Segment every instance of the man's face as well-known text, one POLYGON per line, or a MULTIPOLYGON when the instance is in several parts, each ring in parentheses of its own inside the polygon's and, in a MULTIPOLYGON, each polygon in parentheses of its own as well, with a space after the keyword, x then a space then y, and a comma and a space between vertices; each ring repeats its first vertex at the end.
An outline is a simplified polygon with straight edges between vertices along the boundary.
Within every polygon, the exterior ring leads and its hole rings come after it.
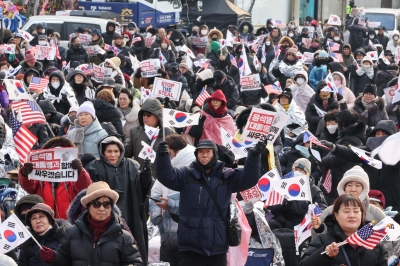
POLYGON ((163 29, 159 29, 158 32, 158 37, 161 38, 165 38, 166 36, 165 30, 163 29))
POLYGON ((199 162, 203 165, 207 165, 212 159, 214 155, 214 150, 210 148, 205 148, 203 149, 199 149, 198 151, 197 158, 199 162))
POLYGON ((109 25, 107 29, 109 30, 107 31, 111 31, 109 32, 114 31, 114 26, 113 25, 109 25))
POLYGON ((379 35, 383 35, 384 33, 383 29, 379 29, 378 32, 379 35))

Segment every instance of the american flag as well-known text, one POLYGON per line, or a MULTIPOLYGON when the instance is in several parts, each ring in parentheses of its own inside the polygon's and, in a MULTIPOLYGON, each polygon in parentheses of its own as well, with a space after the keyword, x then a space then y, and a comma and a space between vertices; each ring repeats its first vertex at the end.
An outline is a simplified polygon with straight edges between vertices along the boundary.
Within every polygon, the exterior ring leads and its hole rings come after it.
POLYGON ((282 177, 282 179, 285 179, 290 178, 294 176, 294 171, 293 170, 289 172, 282 177))
POLYGON ((198 106, 202 106, 203 105, 205 100, 210 97, 209 93, 206 91, 206 87, 203 87, 203 88, 200 94, 197 98, 195 102, 198 106))
POLYGON ((303 143, 305 143, 309 141, 315 144, 316 144, 320 145, 321 143, 311 132, 307 131, 305 131, 304 134, 303 139, 303 143))
POLYGON ((340 44, 333 42, 329 42, 330 51, 333 52, 339 51, 340 49, 340 44))
POLYGON ((330 52, 329 55, 331 57, 335 60, 333 61, 339 62, 343 62, 343 59, 342 54, 338 53, 330 52))
POLYGON ((278 20, 274 20, 275 23, 273 24, 280 28, 285 28, 286 27, 286 23, 282 22, 284 21, 278 20))
POLYGON ((118 55, 121 51, 121 49, 120 49, 115 46, 110 45, 106 44, 105 43, 104 50, 113 51, 115 55, 118 55))
POLYGON ((274 190, 274 191, 271 192, 269 198, 265 200, 264 207, 265 208, 269 207, 270 206, 278 205, 283 203, 283 196, 274 190))
POLYGON ((238 66, 235 58, 231 53, 230 55, 230 59, 231 63, 234 67, 238 68, 238 66))
POLYGON ((43 91, 47 86, 49 82, 49 80, 44 78, 34 77, 32 77, 29 88, 31 90, 35 90, 43 91))
POLYGON ((325 179, 322 185, 328 193, 330 193, 332 188, 332 173, 330 169, 329 169, 326 174, 325 179))
POLYGON ((40 108, 34 101, 22 101, 20 102, 12 102, 10 105, 12 109, 16 110, 18 109, 22 119, 22 124, 26 125, 27 124, 35 124, 37 123, 42 124, 46 124, 46 121, 40 108))
POLYGON ((315 205, 314 210, 313 211, 315 216, 317 217, 321 217, 322 213, 322 211, 318 205, 315 205))
POLYGON ((10 116, 10 122, 12 129, 13 137, 17 153, 22 164, 23 163, 24 163, 27 156, 30 151, 37 140, 36 136, 31 133, 22 123, 16 120, 14 116, 11 111, 10 116))
POLYGON ((375 248, 375 247, 383 238, 386 234, 386 228, 379 230, 373 230, 373 226, 372 223, 369 223, 347 238, 346 241, 348 244, 352 244, 363 247, 370 250, 375 248))

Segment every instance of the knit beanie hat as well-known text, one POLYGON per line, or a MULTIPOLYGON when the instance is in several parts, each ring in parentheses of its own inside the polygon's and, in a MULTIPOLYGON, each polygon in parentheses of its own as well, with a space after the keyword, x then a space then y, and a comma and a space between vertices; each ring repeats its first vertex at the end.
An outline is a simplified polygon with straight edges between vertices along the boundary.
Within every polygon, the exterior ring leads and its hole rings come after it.
POLYGON ((77 112, 77 117, 78 117, 80 113, 85 112, 90 114, 93 118, 94 119, 96 119, 95 109, 94 108, 93 103, 89 101, 85 101, 79 108, 77 112))
POLYGON ((100 99, 102 99, 108 102, 115 101, 114 95, 112 91, 113 90, 104 89, 102 90, 97 94, 97 98, 100 99))
POLYGON ((218 53, 218 51, 220 47, 220 43, 216 41, 213 41, 211 44, 211 51, 216 52, 214 53, 218 53))
POLYGON ((32 227, 30 219, 31 219, 32 215, 36 213, 41 212, 45 213, 51 225, 55 223, 54 215, 54 211, 52 210, 50 206, 44 203, 38 203, 32 207, 28 212, 26 216, 26 225, 29 225, 27 226, 32 227))
POLYGON ((369 178, 367 174, 360 166, 357 165, 350 169, 350 170, 346 171, 338 185, 337 189, 339 196, 345 193, 345 188, 346 184, 352 181, 358 182, 358 183, 362 184, 363 188, 363 190, 358 197, 361 201, 364 201, 368 196, 368 194, 370 190, 369 182, 369 178))
POLYGON ((106 58, 105 63, 108 63, 113 67, 111 68, 116 69, 120 67, 121 63, 121 62, 120 58, 116 57, 112 57, 112 58, 107 59, 106 58))
POLYGON ((290 104, 293 98, 291 89, 289 88, 285 88, 282 93, 278 96, 278 99, 280 99, 280 97, 285 96, 288 98, 289 98, 289 104, 290 104))
POLYGON ((184 69, 189 70, 188 64, 187 63, 183 63, 183 62, 179 64, 179 68, 186 68, 184 69))
POLYGON ((369 194, 368 192, 370 202, 371 201, 375 201, 381 203, 383 208, 385 208, 385 197, 381 191, 377 190, 370 190, 369 194))
POLYGON ((321 51, 318 56, 320 58, 328 58, 329 56, 327 52, 325 51, 321 51))
POLYGON ((297 49, 292 47, 288 49, 287 52, 287 53, 291 53, 295 55, 297 55, 297 49))
POLYGON ((25 54, 25 61, 29 63, 36 63, 36 60, 35 55, 34 55, 32 50, 27 50, 25 54))
POLYGON ((377 89, 375 84, 366 84, 366 85, 364 89, 363 94, 367 93, 371 93, 375 95, 376 97, 377 95, 377 89))
POLYGON ((311 171, 311 163, 308 159, 304 158, 299 158, 301 159, 298 159, 293 163, 292 168, 293 170, 296 167, 300 168, 307 172, 308 175, 310 175, 311 171))
POLYGON ((371 57, 369 56, 364 56, 361 62, 362 65, 364 62, 370 62, 371 64, 372 65, 373 65, 373 61, 371 57))

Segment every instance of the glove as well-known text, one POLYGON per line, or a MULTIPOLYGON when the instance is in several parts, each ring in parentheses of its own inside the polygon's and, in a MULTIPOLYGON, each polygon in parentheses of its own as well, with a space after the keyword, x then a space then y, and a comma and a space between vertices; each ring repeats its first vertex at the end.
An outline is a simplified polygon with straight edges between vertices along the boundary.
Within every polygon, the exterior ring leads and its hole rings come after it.
POLYGON ((139 67, 136 72, 135 75, 136 78, 141 78, 141 68, 139 67))
POLYGON ((46 263, 53 263, 55 260, 55 254, 53 250, 52 249, 45 246, 41 246, 43 247, 39 250, 42 260, 46 263))
POLYGON ((157 154, 157 155, 163 157, 167 156, 169 154, 168 149, 167 142, 163 141, 161 142, 160 143, 158 147, 157 154))
POLYGON ((151 168, 151 160, 147 158, 148 159, 144 159, 143 162, 143 171, 150 170, 151 168))
POLYGON ((253 148, 252 151, 252 155, 256 157, 257 156, 258 156, 265 151, 266 145, 263 141, 259 141, 253 148))
POLYGON ((79 159, 74 159, 71 164, 72 169, 76 170, 78 171, 78 175, 83 169, 83 166, 81 160, 79 159))
POLYGON ((21 168, 21 172, 23 176, 28 176, 33 170, 33 164, 31 163, 25 163, 23 167, 21 168))
POLYGON ((320 140, 321 144, 327 147, 332 150, 332 148, 333 150, 335 146, 334 144, 330 142, 325 140, 321 140, 321 142, 320 140))

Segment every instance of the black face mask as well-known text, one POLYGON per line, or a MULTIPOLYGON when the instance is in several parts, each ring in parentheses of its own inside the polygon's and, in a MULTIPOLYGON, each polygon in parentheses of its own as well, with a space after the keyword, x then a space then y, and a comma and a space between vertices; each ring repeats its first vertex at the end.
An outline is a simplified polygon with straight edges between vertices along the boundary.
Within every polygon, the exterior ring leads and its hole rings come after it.
POLYGON ((69 116, 69 118, 71 122, 71 123, 75 123, 74 122, 76 118, 76 115, 71 115, 73 116, 69 116))
POLYGON ((198 32, 197 31, 193 31, 192 34, 193 36, 197 36, 198 34, 198 32))
POLYGON ((212 38, 212 41, 218 41, 218 38, 212 38))
POLYGON ((172 68, 170 71, 171 74, 177 74, 178 73, 178 69, 172 68))

